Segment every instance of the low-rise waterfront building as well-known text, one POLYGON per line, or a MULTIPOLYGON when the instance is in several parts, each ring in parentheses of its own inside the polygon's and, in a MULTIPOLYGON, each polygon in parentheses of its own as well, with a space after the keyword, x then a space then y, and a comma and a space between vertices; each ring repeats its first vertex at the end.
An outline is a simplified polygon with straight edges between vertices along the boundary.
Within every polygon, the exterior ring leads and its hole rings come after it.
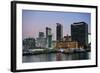
POLYGON ((69 48, 78 48, 78 42, 74 41, 57 41, 56 46, 56 48, 59 48, 57 49, 62 48, 66 49, 69 48))
POLYGON ((27 38, 23 40, 23 49, 32 49, 36 47, 35 43, 36 44, 35 38, 27 38))

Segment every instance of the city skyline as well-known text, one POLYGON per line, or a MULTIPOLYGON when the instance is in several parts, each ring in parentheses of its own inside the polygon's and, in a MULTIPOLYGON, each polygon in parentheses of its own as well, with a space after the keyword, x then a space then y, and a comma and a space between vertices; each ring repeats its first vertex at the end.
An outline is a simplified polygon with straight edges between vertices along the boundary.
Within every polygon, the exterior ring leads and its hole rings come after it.
POLYGON ((22 28, 23 26, 22 31, 22 36, 23 40, 25 38, 32 37, 37 38, 39 33, 39 32, 43 32, 46 33, 46 27, 47 27, 51 28, 53 37, 53 40, 57 39, 56 38, 56 28, 57 24, 55 23, 60 23, 63 27, 63 36, 67 35, 68 33, 70 36, 70 31, 71 33, 70 28, 71 30, 70 25, 73 24, 75 22, 85 21, 88 25, 89 26, 88 30, 89 28, 88 32, 90 33, 91 20, 90 17, 91 19, 91 14, 89 13, 84 13, 68 12, 58 12, 42 11, 27 10, 23 10, 22 13, 22 28))

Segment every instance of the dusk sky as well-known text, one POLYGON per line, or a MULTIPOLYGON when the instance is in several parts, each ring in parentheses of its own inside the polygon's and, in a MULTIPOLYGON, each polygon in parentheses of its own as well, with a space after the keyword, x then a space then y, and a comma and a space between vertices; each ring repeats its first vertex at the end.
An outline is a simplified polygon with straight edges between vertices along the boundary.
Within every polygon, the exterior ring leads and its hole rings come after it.
POLYGON ((22 36, 23 40, 25 38, 32 37, 37 38, 39 33, 40 32, 44 32, 45 34, 46 30, 46 29, 44 28, 49 27, 52 29, 53 40, 57 39, 56 38, 56 25, 57 27, 56 23, 58 23, 62 24, 63 28, 63 36, 67 35, 68 33, 70 36, 71 28, 71 24, 73 24, 75 22, 79 22, 83 21, 87 23, 88 25, 88 30, 90 34, 91 20, 91 15, 90 13, 86 13, 70 12, 62 12, 46 11, 41 11, 27 10, 23 10, 22 13, 22 36))

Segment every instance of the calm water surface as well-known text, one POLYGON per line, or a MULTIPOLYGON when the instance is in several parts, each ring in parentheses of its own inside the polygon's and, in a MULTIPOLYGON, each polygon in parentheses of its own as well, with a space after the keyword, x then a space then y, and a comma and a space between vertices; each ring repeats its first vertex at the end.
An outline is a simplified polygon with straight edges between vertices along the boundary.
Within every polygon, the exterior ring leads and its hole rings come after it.
POLYGON ((37 55, 23 56, 22 59, 23 63, 32 62, 40 62, 53 61, 59 61, 72 60, 83 60, 90 59, 90 52, 85 52, 83 53, 77 53, 69 54, 57 53, 43 54, 37 55))

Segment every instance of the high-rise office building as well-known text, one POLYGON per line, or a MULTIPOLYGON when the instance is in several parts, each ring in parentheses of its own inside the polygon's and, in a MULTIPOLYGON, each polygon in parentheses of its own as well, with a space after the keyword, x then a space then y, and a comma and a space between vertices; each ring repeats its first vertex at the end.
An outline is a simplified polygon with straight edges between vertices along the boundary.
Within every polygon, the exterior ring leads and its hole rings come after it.
POLYGON ((51 28, 46 27, 46 36, 47 48, 49 48, 53 45, 51 45, 52 43, 52 39, 51 28))
POLYGON ((78 42, 80 46, 86 47, 88 44, 88 24, 84 22, 76 22, 78 23, 73 23, 71 26, 71 33, 72 41, 77 41, 78 42))
POLYGON ((59 23, 55 23, 57 24, 56 31, 56 40, 59 41, 63 39, 63 28, 61 24, 59 23))
POLYGON ((36 40, 36 47, 45 48, 46 48, 46 38, 44 36, 44 32, 39 32, 39 35, 37 39, 36 40))
POLYGON ((46 37, 48 37, 48 35, 51 35, 51 28, 47 27, 46 28, 46 37))

